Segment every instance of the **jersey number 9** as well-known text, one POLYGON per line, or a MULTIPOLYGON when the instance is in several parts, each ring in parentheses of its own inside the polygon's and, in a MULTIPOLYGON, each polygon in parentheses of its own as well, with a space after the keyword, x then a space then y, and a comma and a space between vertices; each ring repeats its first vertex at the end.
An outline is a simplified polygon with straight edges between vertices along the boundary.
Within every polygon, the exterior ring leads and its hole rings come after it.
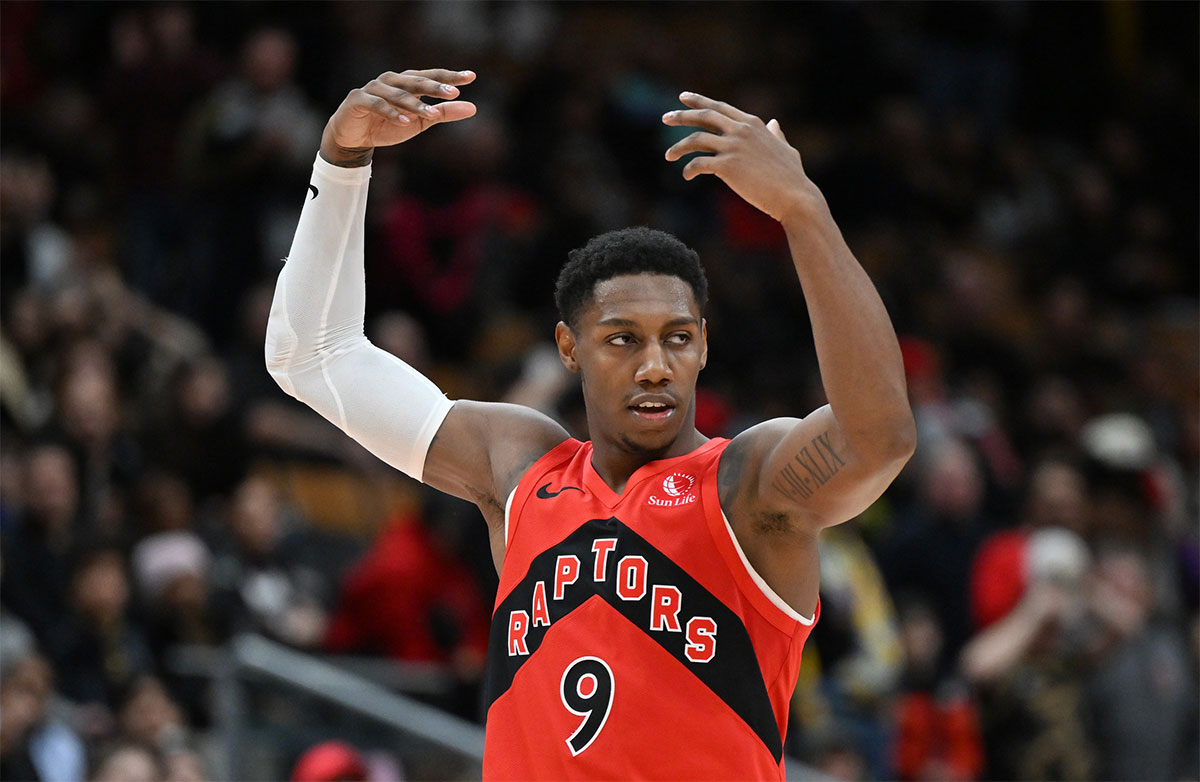
POLYGON ((561 680, 560 693, 563 705, 574 714, 585 718, 566 741, 573 757, 578 755, 589 747, 603 728, 611 709, 614 691, 614 680, 612 672, 607 663, 596 657, 585 656, 575 660, 566 667, 561 680))

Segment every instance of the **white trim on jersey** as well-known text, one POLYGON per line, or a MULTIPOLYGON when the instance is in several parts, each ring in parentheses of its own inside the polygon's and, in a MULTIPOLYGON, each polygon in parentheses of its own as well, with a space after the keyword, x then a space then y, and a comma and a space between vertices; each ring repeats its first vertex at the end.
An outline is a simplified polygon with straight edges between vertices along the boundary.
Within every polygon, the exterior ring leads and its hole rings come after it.
POLYGON ((514 487, 510 493, 506 501, 504 511, 504 532, 505 550, 507 550, 509 543, 509 522, 511 507, 518 487, 514 487))
POLYGON ((806 626, 814 625, 815 617, 808 618, 799 613, 789 605, 769 586, 748 561, 727 518, 722 510, 722 519, 743 565, 753 581, 771 602, 788 616, 806 626))

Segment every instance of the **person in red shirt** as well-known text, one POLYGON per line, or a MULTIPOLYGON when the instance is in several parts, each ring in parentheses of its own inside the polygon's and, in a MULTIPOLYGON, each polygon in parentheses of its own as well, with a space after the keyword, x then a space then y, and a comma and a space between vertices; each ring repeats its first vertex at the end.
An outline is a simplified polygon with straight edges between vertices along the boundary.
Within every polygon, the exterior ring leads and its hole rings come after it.
POLYGON ((489 706, 483 770, 486 778, 782 778, 787 706, 805 640, 818 612, 818 534, 864 511, 893 480, 913 452, 915 433, 896 336, 879 295, 841 236, 827 205, 778 124, 690 91, 661 121, 695 130, 665 152, 668 162, 699 152, 681 168, 684 179, 714 174, 749 204, 782 223, 805 297, 828 404, 801 418, 770 419, 728 440, 708 438, 695 427, 696 381, 707 360, 706 281, 696 253, 668 234, 639 227, 603 234, 571 254, 558 279, 556 343, 563 366, 580 375, 591 441, 579 442, 548 416, 522 406, 447 399, 431 382, 363 337, 363 224, 373 149, 401 143, 437 124, 468 119, 477 109, 459 96, 476 74, 438 69, 384 74, 349 94, 327 123, 290 256, 277 284, 265 346, 268 370, 284 390, 316 409, 388 463, 435 488, 476 503, 487 522, 500 584, 492 626, 485 699, 489 706))
POLYGON ((1038 529, 1065 529, 1082 536, 1087 534, 1087 489, 1084 477, 1078 468, 1067 460, 1048 458, 1038 464, 1031 475, 1023 520, 1019 526, 998 531, 984 541, 975 557, 970 578, 970 592, 972 616, 977 631, 984 629, 1006 616, 1020 601, 1030 581, 1028 566, 1030 535, 1038 529))
POLYGON ((416 513, 393 516, 366 556, 344 577, 338 603, 330 618, 324 641, 325 650, 337 653, 381 653, 398 660, 449 664, 466 679, 476 678, 482 670, 487 644, 486 604, 476 580, 461 560, 432 534, 424 517, 416 513))

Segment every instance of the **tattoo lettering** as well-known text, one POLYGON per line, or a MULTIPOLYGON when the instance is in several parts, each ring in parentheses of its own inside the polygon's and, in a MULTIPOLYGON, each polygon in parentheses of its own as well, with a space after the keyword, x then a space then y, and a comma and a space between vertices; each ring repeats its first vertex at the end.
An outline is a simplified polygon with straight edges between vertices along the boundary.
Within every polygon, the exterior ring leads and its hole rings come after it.
POLYGON ((787 498, 794 501, 811 498, 816 491, 833 477, 846 464, 833 448, 829 441, 829 432, 827 431, 812 440, 809 445, 803 447, 773 481, 772 486, 787 498))

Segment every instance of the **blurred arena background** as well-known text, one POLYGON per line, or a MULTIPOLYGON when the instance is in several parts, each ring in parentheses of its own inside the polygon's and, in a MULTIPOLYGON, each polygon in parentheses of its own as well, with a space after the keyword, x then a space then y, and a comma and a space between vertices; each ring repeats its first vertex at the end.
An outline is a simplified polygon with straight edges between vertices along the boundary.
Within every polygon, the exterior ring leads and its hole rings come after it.
POLYGON ((1200 441, 1197 3, 280 3, 5 3, 0 4, 0 608, 0 775, 5 779, 458 779, 479 775, 479 684, 495 577, 475 508, 430 492, 377 461, 275 386, 263 368, 263 328, 280 260, 287 252, 324 121, 348 90, 391 68, 473 68, 479 116, 377 154, 368 220, 368 337, 428 373, 454 398, 510 399, 541 407, 584 436, 581 398, 553 355, 553 279, 567 251, 601 230, 642 223, 672 231, 699 250, 711 280, 710 363, 701 380, 698 426, 725 437, 769 416, 804 414, 823 401, 807 320, 781 230, 714 181, 685 183, 661 155, 676 133, 658 122, 681 89, 699 90, 780 122, 887 304, 901 337, 921 446, 895 486, 861 519, 827 532, 822 553, 822 618, 806 650, 787 739, 793 775, 846 779, 1197 779, 1198 525, 1200 441))

